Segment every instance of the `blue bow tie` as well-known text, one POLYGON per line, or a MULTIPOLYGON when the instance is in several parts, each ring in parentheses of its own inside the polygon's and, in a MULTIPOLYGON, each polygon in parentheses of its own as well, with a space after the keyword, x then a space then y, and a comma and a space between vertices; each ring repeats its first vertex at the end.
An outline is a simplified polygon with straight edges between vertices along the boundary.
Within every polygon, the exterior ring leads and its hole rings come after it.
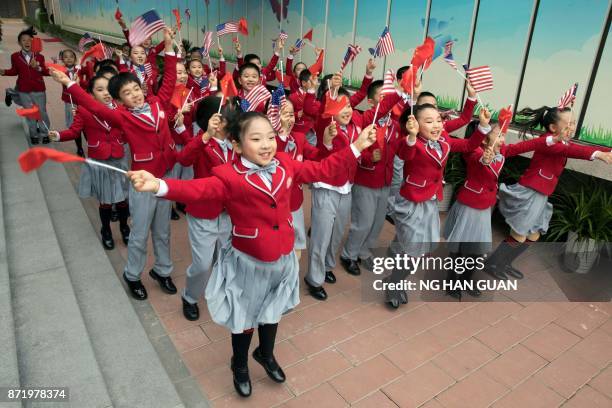
POLYGON ((142 107, 138 108, 133 108, 129 110, 134 114, 140 115, 141 114, 146 114, 150 116, 152 116, 152 113, 150 105, 147 103, 145 103, 142 107))
POLYGON ((290 152, 294 150, 296 148, 296 144, 295 141, 290 139, 290 140, 287 141, 286 149, 286 152, 290 152))
POLYGON ((340 129, 346 133, 348 132, 348 127, 344 125, 340 125, 340 129))
POLYGON ((493 162, 497 162, 497 161, 501 162, 503 160, 503 156, 499 153, 496 153, 492 161, 493 162))
POLYGON ((271 162, 265 166, 259 166, 255 168, 249 169, 247 173, 249 175, 256 174, 260 175, 264 177, 271 183, 272 183, 272 176, 276 173, 277 165, 277 161, 273 161, 271 162))
POLYGON ((136 65, 136 68, 141 72, 145 72, 145 66, 143 65, 136 65))
POLYGON ((378 119, 378 125, 382 127, 382 126, 386 126, 389 122, 390 118, 390 113, 388 113, 388 114, 378 119))

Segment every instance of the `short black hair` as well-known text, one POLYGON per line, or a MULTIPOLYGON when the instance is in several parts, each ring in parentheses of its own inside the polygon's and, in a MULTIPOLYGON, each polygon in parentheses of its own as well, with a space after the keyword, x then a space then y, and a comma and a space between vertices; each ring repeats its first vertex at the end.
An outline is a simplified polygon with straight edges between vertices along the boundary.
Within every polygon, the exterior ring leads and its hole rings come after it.
POLYGON ((242 74, 245 70, 250 68, 256 70, 259 76, 260 74, 261 76, 260 70, 258 66, 250 62, 247 62, 240 66, 238 74, 240 75, 238 76, 242 76, 242 74))
POLYGON ((403 66, 397 69, 396 75, 397 81, 401 81, 404 72, 410 69, 410 67, 408 64, 407 66, 403 66))
POLYGON ((241 143, 241 138, 244 132, 252 121, 258 119, 263 119, 269 122, 269 118, 265 115, 259 112, 252 111, 250 112, 246 112, 240 113, 236 115, 229 121, 226 127, 230 140, 236 141, 237 143, 241 143))
MULTIPOLYGON (((407 105, 402 113, 399 118, 400 130, 401 128, 403 133, 405 130, 406 124, 411 113, 411 109, 409 105, 407 105)), ((430 104, 424 104, 418 105, 413 107, 413 113, 416 119, 418 113, 423 110, 430 108, 438 110, 434 105, 430 104)))
POLYGON ((119 99, 120 91, 121 89, 130 83, 136 83, 142 86, 141 82, 136 75, 130 72, 121 72, 113 77, 109 82, 108 87, 109 92, 114 99, 119 99))
POLYGON ((308 70, 310 69, 305 69, 301 71, 298 78, 299 78, 300 85, 302 82, 306 82, 310 80, 312 76, 312 73, 308 70))
POLYGON ((419 95, 416 102, 418 106, 418 101, 423 97, 431 97, 435 99, 436 99, 436 96, 432 93, 428 91, 424 91, 419 94, 419 95))
POLYGON ((243 59, 244 63, 250 63, 253 61, 251 60, 258 59, 261 63, 261 59, 257 54, 251 53, 247 54, 246 54, 243 59))
MULTIPOLYGON (((219 105, 221 102, 221 97, 215 96, 208 96, 201 100, 198 104, 196 112, 196 122, 203 131, 207 131, 208 122, 213 115, 218 112, 219 105)), ((236 115, 241 114, 238 99, 233 97, 226 100, 220 112, 224 119, 229 122, 234 120, 236 115)))
POLYGON ((378 89, 379 89, 383 86, 384 82, 383 80, 374 80, 368 87, 367 91, 367 95, 368 99, 373 99, 378 89))
POLYGON ((114 68, 118 73, 119 70, 117 64, 114 60, 110 59, 104 59, 102 60, 97 60, 94 64, 93 68, 94 72, 96 72, 101 68, 106 66, 110 66, 114 68))
POLYGON ((33 37, 37 35, 37 33, 32 25, 30 27, 26 29, 19 32, 17 39, 18 39, 18 44, 21 40, 21 38, 25 35, 29 35, 27 36, 33 37))
POLYGON ((338 96, 343 95, 347 97, 348 98, 350 98, 351 95, 347 89, 343 87, 340 87, 337 92, 338 96))
POLYGON ((113 76, 118 74, 119 72, 116 68, 111 65, 103 65, 105 66, 101 66, 96 73, 96 76, 101 76, 108 73, 111 73, 113 76))
POLYGON ((93 93, 93 89, 97 80, 104 79, 108 81, 110 81, 100 74, 96 74, 89 82, 88 85, 87 90, 89 93, 93 93))

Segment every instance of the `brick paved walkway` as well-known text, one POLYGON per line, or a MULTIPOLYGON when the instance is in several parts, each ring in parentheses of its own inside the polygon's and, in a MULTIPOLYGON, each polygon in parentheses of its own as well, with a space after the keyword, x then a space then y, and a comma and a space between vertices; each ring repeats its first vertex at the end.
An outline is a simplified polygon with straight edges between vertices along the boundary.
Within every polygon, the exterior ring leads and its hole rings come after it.
MULTIPOLYGON (((395 312, 378 303, 361 303, 360 281, 337 268, 338 283, 325 286, 330 296, 326 302, 317 302, 302 289, 301 304, 280 322, 276 355, 287 375, 287 383, 278 385, 269 380, 260 366, 251 359, 250 366, 254 388, 252 397, 243 401, 233 390, 229 361, 231 350, 228 331, 212 322, 203 303, 200 321, 190 322, 182 317, 180 296, 164 295, 146 273, 142 280, 149 291, 149 300, 187 366, 213 404, 220 407, 248 406, 259 407, 286 406, 342 407, 352 405, 360 407, 470 407, 612 407, 612 307, 611 303, 525 302, 511 301, 490 303, 478 302, 412 302, 395 312)), ((172 251, 175 269, 173 275, 179 290, 184 286, 184 272, 190 261, 186 222, 184 217, 172 223, 172 251)), ((48 79, 48 108, 54 130, 63 127, 63 107, 59 100, 60 87, 48 79)), ((528 278, 540 276, 549 266, 541 264, 537 255, 528 252, 517 263, 528 278)), ((13 51, 18 24, 5 24, 4 54, 0 54, 1 66, 7 66, 9 51, 13 51)), ((127 255, 125 246, 120 243, 118 225, 113 225, 117 248, 109 254, 119 272, 127 255)), ((46 57, 57 55, 62 43, 44 43, 46 57)), ((393 237, 392 225, 386 224, 380 240, 382 245, 393 237)), ((79 166, 66 165, 74 183, 78 178, 79 166)), ((55 144, 58 149, 74 152, 74 143, 55 144)), ((0 84, 4 87, 14 84, 14 79, 2 77, 0 84)), ((84 200, 84 206, 94 208, 96 203, 84 200)), ((94 229, 99 231, 99 222, 93 219, 94 229)), ((302 275, 306 265, 304 256, 301 263, 302 275)), ((495 231, 498 241, 503 231, 495 231)), ((150 255, 147 270, 153 263, 150 255)))

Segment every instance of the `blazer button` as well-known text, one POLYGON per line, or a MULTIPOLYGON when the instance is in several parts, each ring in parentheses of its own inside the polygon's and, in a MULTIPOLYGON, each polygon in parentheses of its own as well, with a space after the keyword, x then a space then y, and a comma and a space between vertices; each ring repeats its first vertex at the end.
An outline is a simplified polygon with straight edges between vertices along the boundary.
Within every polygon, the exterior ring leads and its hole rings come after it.
POLYGON ((270 207, 274 209, 277 207, 275 203, 272 203, 270 207))
POLYGON ((273 230, 279 230, 279 226, 278 225, 274 225, 273 228, 273 230))

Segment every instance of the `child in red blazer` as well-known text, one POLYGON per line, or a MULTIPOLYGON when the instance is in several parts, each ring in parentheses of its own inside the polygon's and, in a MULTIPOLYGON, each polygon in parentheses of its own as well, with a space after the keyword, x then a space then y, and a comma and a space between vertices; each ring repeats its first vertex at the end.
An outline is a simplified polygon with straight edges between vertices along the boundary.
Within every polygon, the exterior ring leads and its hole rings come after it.
POLYGON ((153 66, 157 66, 157 57, 164 49, 165 45, 163 41, 157 44, 154 48, 152 42, 152 37, 150 36, 141 44, 130 44, 129 39, 129 30, 127 26, 121 17, 118 22, 122 29, 123 34, 127 41, 127 46, 130 47, 138 46, 142 46, 145 52, 146 56, 146 61, 153 66))
MULTIPOLYGON (((320 182, 314 183, 311 190, 312 195, 311 236, 309 248, 309 263, 308 272, 305 278, 310 294, 318 300, 324 300, 328 297, 322 283, 335 283, 336 278, 332 272, 336 264, 336 257, 350 215, 351 203, 351 189, 354 182, 357 166, 352 166, 347 168, 330 182, 320 182)), ((331 153, 342 150, 356 139, 362 129, 372 124, 376 111, 374 107, 362 113, 352 108, 349 102, 349 93, 343 88, 333 89, 324 98, 326 102, 334 96, 345 103, 341 111, 332 118, 320 118, 316 124, 316 131, 319 149, 331 153), (329 132, 333 137, 331 146, 324 146, 324 140, 329 132)), ((399 95, 395 93, 388 96, 381 103, 377 114, 384 118, 400 99, 399 95)), ((355 275, 360 273, 359 268, 350 268, 343 264, 348 273, 355 275)), ((341 83, 341 73, 337 73, 334 77, 340 79, 337 83, 341 83)))
MULTIPOLYGON (((221 202, 196 201, 188 203, 186 209, 192 257, 192 262, 186 270, 186 286, 182 293, 183 313, 187 320, 197 320, 199 316, 198 300, 203 297, 205 288, 210 276, 210 270, 214 260, 214 253, 218 254, 228 243, 231 230, 231 221, 221 202)), ((232 119, 238 112, 238 104, 235 97, 227 101, 221 110, 221 114, 217 114, 218 108, 221 101, 220 97, 211 96, 205 98, 199 103, 196 115, 198 124, 201 129, 198 135, 192 139, 177 155, 178 162, 184 166, 193 166, 194 180, 212 176, 214 168, 229 162, 233 162, 235 155, 226 127, 228 120, 232 119)))
MULTIPOLYGON (((67 73, 71 80, 78 81, 80 77, 81 66, 76 64, 77 55, 72 49, 65 49, 60 52, 60 57, 67 70, 67 73)), ((70 127, 73 120, 73 111, 76 107, 72 101, 70 96, 66 91, 65 87, 62 87, 62 100, 64 103, 65 121, 66 127, 70 127)), ((77 147, 77 154, 82 157, 84 157, 84 152, 82 146, 82 139, 80 133, 74 140, 77 147)))
POLYGON ((233 224, 231 244, 221 251, 206 289, 207 304, 212 320, 231 329, 233 355, 231 364, 236 392, 245 397, 251 395, 251 385, 248 370, 248 352, 254 328, 258 327, 259 345, 253 353, 254 359, 262 365, 270 378, 276 382, 285 382, 285 376, 273 353, 277 327, 282 315, 299 304, 298 261, 293 249, 293 231, 290 206, 293 183, 305 183, 332 179, 347 166, 355 166, 358 153, 373 143, 375 137, 372 125, 364 130, 350 146, 320 162, 302 162, 294 160, 287 154, 277 152, 276 133, 265 116, 256 112, 247 112, 228 125, 228 131, 239 159, 214 168, 212 177, 192 180, 161 180, 146 171, 128 172, 136 191, 151 192, 167 199, 189 202, 200 201, 224 204, 233 224))
MULTIPOLYGON (((95 197, 99 203, 99 214, 102 226, 101 234, 103 247, 110 251, 115 247, 110 226, 112 204, 116 204, 120 225, 120 229, 123 241, 127 246, 130 232, 128 224, 127 184, 125 178, 117 172, 97 166, 91 166, 84 163, 81 168, 78 192, 80 197, 85 198, 95 197)), ((73 122, 69 128, 60 132, 54 131, 49 132, 51 140, 64 142, 81 138, 81 132, 85 133, 88 145, 88 156, 97 161, 126 170, 128 169, 127 159, 124 155, 124 146, 123 134, 119 127, 112 127, 108 122, 87 110, 82 106, 78 106, 73 122)), ((96 101, 107 106, 111 109, 117 108, 108 91, 108 79, 102 76, 96 76, 91 80, 88 91, 96 101)))
MULTIPOLYGON (((159 177, 169 174, 176 160, 175 153, 175 144, 170 136, 168 112, 176 80, 176 57, 173 51, 173 34, 167 27, 164 31, 165 51, 165 70, 162 84, 157 95, 145 96, 139 79, 131 73, 120 73, 109 81, 109 90, 114 99, 121 101, 122 107, 115 109, 110 109, 87 94, 64 74, 52 69, 52 74, 55 80, 67 86, 68 91, 75 102, 112 126, 123 129, 125 141, 129 144, 132 156, 131 169, 136 170, 145 169, 159 177)), ((157 200, 153 195, 137 192, 132 187, 129 191, 129 203, 132 216, 132 228, 128 245, 128 261, 124 271, 124 276, 133 297, 139 300, 146 299, 147 293, 140 279, 146 262, 147 238, 150 230, 152 234, 156 262, 149 274, 157 281, 164 292, 173 294, 177 292, 170 276, 172 265, 169 246, 170 240, 170 202, 157 200)))
MULTIPOLYGON (((444 130, 442 119, 436 107, 430 104, 416 106, 413 117, 408 108, 400 118, 400 123, 409 135, 405 140, 399 143, 397 154, 404 162, 404 183, 395 198, 394 211, 396 235, 389 249, 393 256, 405 254, 414 258, 432 252, 440 238, 440 218, 436 201, 443 199, 443 173, 450 151, 469 152, 478 148, 491 129, 489 123, 491 115, 487 109, 482 109, 479 115, 480 124, 470 139, 449 138, 444 130)), ((386 290, 387 303, 396 310, 401 303, 407 303, 407 293, 401 290, 386 290)), ((387 280, 394 283, 399 282, 405 278, 409 272, 400 268, 395 268, 387 280)))
POLYGON ((256 66, 260 75, 260 82, 264 85, 276 79, 275 74, 276 68, 280 55, 281 50, 284 46, 284 40, 278 39, 275 45, 274 52, 267 66, 262 68, 261 60, 257 54, 248 54, 242 57, 241 50, 241 46, 239 42, 234 43, 237 59, 237 63, 233 73, 233 77, 236 82, 239 82, 241 75, 240 68, 245 64, 252 64, 256 66))
MULTIPOLYGON (((299 51, 295 46, 292 46, 289 51, 289 55, 287 56, 285 70, 285 75, 288 79, 289 85, 289 89, 291 94, 297 92, 301 85, 299 78, 300 78, 300 73, 308 68, 305 63, 301 62, 297 62, 294 67, 293 63, 296 55, 299 51)), ((317 54, 320 52, 320 48, 315 51, 317 54)))
POLYGON ((37 121, 32 119, 26 119, 28 125, 31 144, 38 144, 41 135, 43 144, 49 143, 47 130, 50 125, 49 118, 46 109, 46 90, 43 77, 49 75, 48 71, 45 65, 45 60, 43 55, 32 52, 32 41, 37 32, 31 27, 18 33, 18 40, 21 50, 11 55, 11 69, 0 69, 0 75, 7 76, 17 76, 16 89, 19 95, 20 103, 24 108, 30 108, 34 105, 37 105, 40 111, 41 117, 44 123, 37 127, 37 121))
MULTIPOLYGON (((244 99, 247 94, 254 88, 258 85, 260 85, 260 73, 259 69, 256 64, 250 63, 243 63, 239 69, 239 75, 238 84, 241 86, 238 90, 238 98, 244 99)), ((262 102, 258 104, 256 108, 251 110, 262 113, 266 111, 266 101, 262 101, 262 102)))
MULTIPOLYGON (((370 250, 376 246, 380 232, 384 224, 391 181, 393 174, 393 162, 400 138, 399 131, 399 124, 394 120, 390 112, 383 116, 379 115, 376 119, 378 139, 376 143, 362 152, 355 176, 355 183, 352 188, 351 213, 351 220, 349 232, 340 258, 342 265, 348 270, 359 270, 358 261, 370 271, 373 266, 372 254, 370 250)), ((368 89, 368 102, 371 108, 377 106, 383 99, 381 93, 383 85, 382 79, 372 82, 368 89)))
MULTIPOLYGON (((496 202, 498 189, 498 178, 507 157, 511 157, 531 151, 544 151, 559 141, 560 137, 542 138, 537 138, 513 144, 504 144, 505 138, 499 126, 495 124, 480 147, 470 152, 462 153, 466 166, 466 179, 463 185, 458 189, 457 198, 450 210, 445 223, 443 235, 447 241, 451 254, 472 257, 481 256, 488 253, 491 249, 492 236, 491 217, 492 209, 496 202)), ((471 281, 476 268, 467 268, 463 274, 456 274, 452 271, 447 271, 447 279, 471 281)), ((469 138, 477 127, 479 121, 472 121, 466 129, 465 138, 469 138)), ((448 289, 447 294, 460 300, 462 292, 458 289, 448 289)), ((466 290, 469 295, 477 297, 482 293, 474 286, 474 290, 466 290)))
POLYGON ((523 134, 539 125, 546 131, 540 138, 557 137, 563 141, 546 149, 536 150, 527 169, 516 184, 510 185, 501 184, 499 190, 499 208, 511 230, 510 234, 487 260, 486 271, 500 279, 506 279, 510 276, 519 279, 523 277, 522 273, 511 266, 512 261, 526 250, 529 244, 538 240, 541 234, 546 234, 552 214, 552 207, 547 198, 553 193, 568 158, 587 160, 599 159, 609 164, 612 163, 612 154, 609 149, 578 144, 570 141, 575 133, 575 122, 570 108, 559 109, 544 106, 535 110, 527 108, 517 113, 517 116, 530 118, 524 123, 523 134))
POLYGON ((129 59, 132 63, 128 66, 123 58, 120 59, 119 72, 130 72, 137 76, 143 87, 145 94, 150 93, 156 93, 157 89, 157 82, 158 70, 157 65, 148 61, 146 50, 143 46, 136 45, 131 47, 129 59))

